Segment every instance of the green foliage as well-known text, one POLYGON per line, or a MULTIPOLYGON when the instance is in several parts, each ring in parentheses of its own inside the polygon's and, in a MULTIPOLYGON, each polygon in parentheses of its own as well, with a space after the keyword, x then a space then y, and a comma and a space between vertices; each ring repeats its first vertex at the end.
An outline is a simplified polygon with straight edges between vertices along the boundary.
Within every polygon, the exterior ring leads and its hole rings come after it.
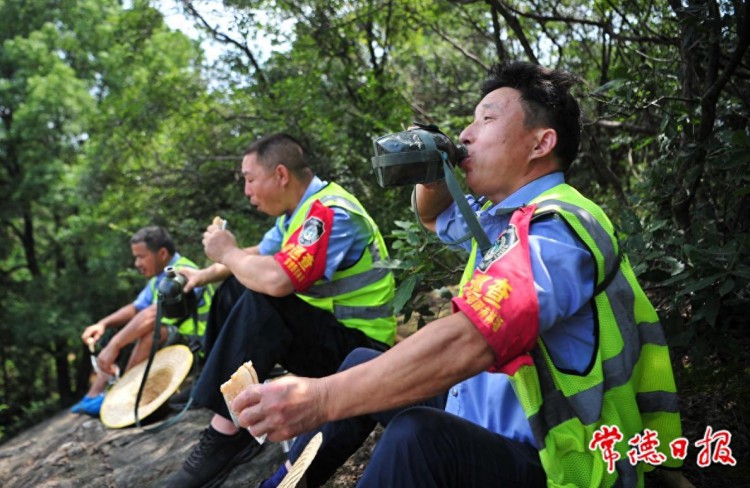
POLYGON ((146 141, 174 145, 165 138, 192 98, 206 91, 197 66, 198 50, 183 35, 167 31, 158 12, 145 6, 123 11, 116 2, 63 2, 58 8, 44 8, 48 2, 0 2, 0 12, 28 15, 27 29, 5 29, 0 36, 3 47, 0 56, 0 184, 5 189, 0 196, 0 286, 0 331, 4 338, 0 351, 2 366, 0 396, 9 407, 2 415, 2 425, 21 425, 36 412, 28 406, 65 402, 82 393, 73 386, 75 360, 70 357, 81 350, 79 336, 84 326, 132 299, 144 280, 130 276, 118 276, 116 270, 130 268, 128 239, 133 230, 154 220, 148 189, 135 191, 130 174, 154 154, 146 141))
MULTIPOLYGON (((701 179, 699 202, 693 215, 695 224, 690 231, 676 232, 670 220, 653 220, 642 224, 651 248, 644 260, 653 268, 649 278, 672 295, 663 312, 666 316, 675 315, 688 322, 688 327, 679 332, 674 342, 679 345, 700 344, 705 354, 717 348, 741 347, 739 343, 725 340, 725 336, 745 331, 744 313, 750 303, 750 238, 746 207, 748 203, 748 157, 750 146, 747 134, 721 130, 716 133, 721 140, 703 145, 708 147, 704 171, 712 177, 701 179)), ((660 182, 655 178, 644 181, 644 191, 651 191, 652 186, 660 182)))
POLYGON ((394 301, 395 314, 404 314, 404 321, 408 321, 414 312, 419 313, 418 326, 420 327, 426 323, 425 317, 435 315, 427 296, 431 292, 439 288, 444 293, 450 294, 445 285, 457 285, 462 272, 466 257, 466 252, 449 249, 437 239, 434 234, 423 229, 413 220, 406 221, 398 220, 392 233, 389 237, 392 241, 390 246, 392 259, 384 265, 393 270, 398 285, 394 301))

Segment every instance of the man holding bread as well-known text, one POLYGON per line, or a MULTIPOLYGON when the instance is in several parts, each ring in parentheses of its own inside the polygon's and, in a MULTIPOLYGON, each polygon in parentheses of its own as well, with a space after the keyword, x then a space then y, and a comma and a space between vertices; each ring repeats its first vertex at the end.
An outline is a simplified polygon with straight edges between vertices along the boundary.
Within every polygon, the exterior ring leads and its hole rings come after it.
MULTIPOLYGON (((387 426, 358 485, 368 487, 454 486, 458 487, 643 486, 643 473, 654 467, 645 461, 632 462, 628 451, 648 432, 659 437, 651 458, 667 469, 682 465, 672 454, 669 443, 681 436, 679 410, 669 355, 658 317, 639 285, 603 210, 565 183, 564 173, 576 157, 581 133, 580 106, 568 90, 578 81, 569 74, 520 61, 494 66, 483 86, 473 121, 459 135, 469 154, 460 164, 469 187, 477 196, 468 198, 492 246, 480 253, 476 241, 466 246, 469 258, 452 315, 433 321, 384 354, 360 349, 350 355, 338 374, 322 378, 287 378, 246 388, 232 403, 242 425, 276 442, 299 434, 289 454, 293 463, 315 429, 322 425, 323 444, 306 475, 307 486, 320 486, 354 452, 378 421, 387 426), (601 443, 613 430, 621 437, 608 458, 601 443)), ((448 244, 467 233, 466 219, 453 201, 444 181, 416 186, 416 206, 423 223, 448 244)), ((280 476, 275 476, 262 486, 272 486, 280 476)))
MULTIPOLYGON (((197 269, 197 265, 177 252, 173 239, 165 228, 157 226, 148 226, 137 231, 129 240, 136 268, 148 281, 135 300, 84 329, 81 338, 93 352, 95 343, 101 339, 107 329, 120 328, 109 340, 99 353, 96 360, 98 369, 97 376, 86 395, 70 409, 74 413, 86 413, 93 416, 99 415, 109 377, 115 373, 115 363, 122 349, 134 343, 125 371, 148 358, 152 345, 157 314, 157 290, 159 284, 165 276, 165 267, 172 266, 197 269)), ((160 345, 182 343, 193 345, 193 341, 199 341, 204 331, 213 293, 213 286, 195 289, 198 306, 198 328, 190 317, 178 324, 172 319, 162 319, 160 345)))
POLYGON ((203 237, 205 252, 215 264, 200 270, 184 270, 188 280, 186 289, 223 280, 211 309, 206 336, 207 359, 195 388, 195 403, 216 412, 181 469, 169 479, 168 486, 187 487, 219 484, 235 465, 248 461, 260 447, 245 429, 239 429, 232 420, 220 388, 243 364, 250 360, 260 382, 264 381, 277 363, 296 375, 319 377, 334 373, 348 353, 360 346, 384 351, 394 343, 396 323, 392 308, 394 281, 391 271, 374 265, 388 256, 385 244, 376 224, 355 197, 335 183, 322 181, 310 168, 301 144, 289 134, 279 133, 258 139, 245 152, 241 165, 245 195, 261 212, 277 217, 275 224, 255 247, 239 248, 232 232, 218 222, 209 226, 203 237))

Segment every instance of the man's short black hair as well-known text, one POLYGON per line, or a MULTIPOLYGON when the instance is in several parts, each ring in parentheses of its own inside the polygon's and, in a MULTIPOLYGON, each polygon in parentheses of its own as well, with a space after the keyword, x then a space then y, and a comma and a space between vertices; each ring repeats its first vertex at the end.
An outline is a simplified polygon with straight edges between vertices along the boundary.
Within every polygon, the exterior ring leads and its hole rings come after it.
POLYGON ((130 244, 144 243, 149 250, 154 253, 163 247, 166 248, 170 255, 174 255, 176 251, 173 239, 168 231, 162 227, 156 226, 147 226, 137 231, 130 239, 130 244))
POLYGON ((282 164, 293 174, 298 178, 304 180, 309 171, 308 163, 303 146, 297 139, 286 133, 275 133, 261 138, 252 143, 245 151, 243 155, 257 154, 257 160, 259 164, 268 170, 274 169, 277 165, 282 164))
POLYGON ((580 146, 581 136, 581 111, 578 102, 568 90, 581 81, 578 77, 566 72, 547 68, 527 62, 507 62, 493 65, 480 89, 482 98, 494 90, 505 87, 512 88, 519 91, 525 115, 525 126, 530 127, 547 126, 555 130, 558 136, 554 153, 558 158, 564 172, 568 169, 576 157, 580 146))

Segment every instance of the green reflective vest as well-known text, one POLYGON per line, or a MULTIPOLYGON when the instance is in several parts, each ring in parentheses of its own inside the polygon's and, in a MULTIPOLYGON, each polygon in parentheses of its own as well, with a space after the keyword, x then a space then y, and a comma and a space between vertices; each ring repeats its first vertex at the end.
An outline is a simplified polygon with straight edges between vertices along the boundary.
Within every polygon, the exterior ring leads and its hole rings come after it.
MULTIPOLYGON (((208 315, 215 289, 211 283, 202 287, 202 294, 195 297, 199 304, 198 311, 198 321, 197 336, 203 336, 206 326, 208 315), (204 302, 200 305, 201 300, 204 302)), ((195 326, 191 316, 180 323, 178 328, 178 332, 183 335, 191 336, 196 334, 195 326)), ((183 267, 198 269, 198 266, 186 257, 180 256, 177 261, 172 265, 176 268, 183 267)), ((158 305, 157 277, 152 277, 149 282, 154 299, 153 303, 158 305)), ((176 323, 176 319, 161 318, 162 325, 172 325, 176 323)))
MULTIPOLYGON (((559 370, 552 360, 541 337, 532 351, 534 366, 523 366, 509 378, 530 423, 548 480, 548 486, 569 488, 621 486, 625 487, 644 486, 643 472, 654 468, 643 462, 632 465, 626 453, 633 448, 627 442, 646 428, 656 432, 660 443, 656 450, 667 457, 661 466, 677 468, 683 461, 672 457, 669 443, 682 436, 676 389, 665 337, 656 312, 638 283, 627 258, 623 256, 612 225, 602 209, 565 183, 543 193, 531 202, 537 204, 534 218, 553 213, 561 217, 590 251, 595 261, 595 293, 591 301, 596 321, 595 356, 588 371, 580 374, 559 370), (589 447, 594 435, 603 425, 617 427, 624 438, 613 446, 620 456, 611 474, 600 450, 589 447)), ((462 280, 462 286, 472 276, 477 246, 474 241, 471 257, 462 280)))
POLYGON ((304 222, 311 206, 317 200, 327 207, 340 207, 363 218, 371 228, 371 237, 361 257, 354 265, 344 269, 338 269, 329 281, 322 277, 304 291, 295 293, 303 300, 316 307, 330 312, 345 326, 358 329, 373 339, 392 346, 395 339, 396 324, 392 303, 395 291, 395 282, 391 270, 372 266, 388 257, 387 249, 378 227, 356 198, 337 184, 331 182, 300 204, 286 231, 284 231, 285 216, 278 217, 277 223, 283 234, 282 247, 304 222))

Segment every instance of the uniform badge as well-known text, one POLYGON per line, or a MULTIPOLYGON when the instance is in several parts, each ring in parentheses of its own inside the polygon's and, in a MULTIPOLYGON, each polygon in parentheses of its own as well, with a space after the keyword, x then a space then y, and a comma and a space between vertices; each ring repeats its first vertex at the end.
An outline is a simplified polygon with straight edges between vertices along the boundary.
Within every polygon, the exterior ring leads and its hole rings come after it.
POLYGON ((324 232, 324 225, 323 221, 316 217, 311 217, 306 220, 300 233, 298 243, 304 246, 309 246, 320 239, 324 232))
POLYGON ((503 232, 484 255, 481 262, 477 268, 481 271, 486 271, 493 263, 499 259, 514 247, 519 241, 517 229, 515 225, 511 224, 503 232))

